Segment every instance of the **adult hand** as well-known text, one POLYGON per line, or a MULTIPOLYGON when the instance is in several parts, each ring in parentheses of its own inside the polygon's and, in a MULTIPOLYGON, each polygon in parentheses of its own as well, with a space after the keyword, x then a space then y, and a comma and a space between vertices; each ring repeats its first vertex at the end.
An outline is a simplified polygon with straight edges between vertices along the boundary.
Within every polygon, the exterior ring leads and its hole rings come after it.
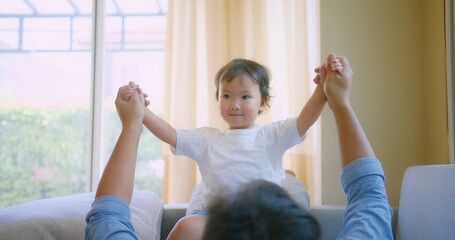
MULTIPOLYGON (((314 70, 317 74, 313 80, 314 83, 319 84, 326 79, 327 75, 327 68, 328 64, 326 63, 323 63, 322 65, 314 69, 314 70)), ((340 75, 342 74, 344 69, 341 63, 341 57, 336 57, 335 55, 335 58, 330 66, 332 70, 333 71, 340 75)), ((328 56, 326 59, 326 62, 328 61, 328 56)))
POLYGON ((350 105, 350 94, 352 82, 352 78, 353 72, 351 68, 347 59, 341 56, 337 56, 333 54, 329 54, 327 58, 326 67, 327 65, 326 77, 320 81, 324 86, 324 91, 328 99, 329 105, 332 109, 335 107, 342 105, 350 105))
POLYGON ((136 87, 131 95, 128 100, 125 100, 124 93, 126 91, 130 91, 131 86, 127 85, 120 88, 119 89, 115 103, 117 110, 119 116, 122 123, 123 128, 131 128, 129 127, 136 128, 142 130, 142 124, 144 117, 144 106, 145 102, 144 95, 140 87, 136 87))

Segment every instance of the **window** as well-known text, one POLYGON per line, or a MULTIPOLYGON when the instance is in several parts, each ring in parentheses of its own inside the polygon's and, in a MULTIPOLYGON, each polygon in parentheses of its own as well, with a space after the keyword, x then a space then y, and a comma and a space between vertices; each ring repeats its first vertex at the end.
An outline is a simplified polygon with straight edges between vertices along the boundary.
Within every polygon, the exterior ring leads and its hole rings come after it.
MULTIPOLYGON (((152 104, 148 107, 158 114, 162 112, 164 81, 164 44, 167 0, 101 0, 97 1, 79 0, 0 0, 0 101, 0 175, 1 207, 32 200, 94 190, 121 129, 114 103, 118 88, 132 80, 140 84, 149 95, 152 104), (98 15, 94 22, 95 11, 98 15)), ((164 163, 162 159, 162 143, 147 131, 143 132, 139 151, 136 184, 137 188, 150 190, 161 194, 164 163)))

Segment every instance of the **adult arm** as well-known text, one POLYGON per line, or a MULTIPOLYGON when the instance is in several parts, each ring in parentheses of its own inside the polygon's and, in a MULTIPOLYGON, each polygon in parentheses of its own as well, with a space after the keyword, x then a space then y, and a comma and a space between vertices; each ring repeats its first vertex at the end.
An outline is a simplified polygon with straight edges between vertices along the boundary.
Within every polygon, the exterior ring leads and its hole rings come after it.
POLYGON ((121 94, 130 91, 129 86, 125 86, 119 89, 116 101, 116 105, 118 114, 122 123, 122 130, 101 178, 91 210, 87 214, 86 219, 87 225, 85 231, 85 239, 108 239, 112 238, 121 239, 139 239, 131 222, 131 215, 129 206, 132 196, 134 185, 134 179, 138 146, 140 137, 142 130, 142 124, 144 116, 144 96, 140 88, 136 88, 129 98, 123 99, 121 94))
POLYGON ((97 189, 96 197, 111 195, 119 197, 128 203, 130 202, 134 185, 134 179, 138 146, 140 137, 142 130, 142 122, 144 114, 144 98, 140 87, 136 90, 130 99, 126 101, 119 96, 123 88, 120 88, 116 101, 116 105, 119 117, 122 123, 122 130, 112 153, 104 171, 97 189))
POLYGON ((327 77, 322 82, 324 86, 324 90, 328 100, 329 105, 333 113, 337 127, 338 136, 341 154, 341 163, 343 168, 355 160, 364 157, 375 157, 374 152, 362 127, 352 107, 350 100, 350 94, 352 83, 352 75, 353 73, 348 61, 345 57, 337 57, 331 53, 327 59, 327 77), (342 75, 332 70, 332 65, 336 64, 336 59, 340 59, 343 69, 342 75))
MULTIPOLYGON (((393 212, 388 202, 384 181, 384 173, 381 164, 376 158, 374 152, 362 127, 355 114, 350 102, 350 95, 352 80, 352 71, 346 58, 340 57, 344 70, 341 75, 333 72, 329 66, 327 72, 327 77, 322 81, 324 85, 324 89, 334 116, 336 122, 341 154, 341 162, 343 169, 341 180, 342 185, 347 197, 348 204, 344 218, 344 225, 338 239, 393 239, 391 225, 391 221, 393 212)), ((334 60, 335 56, 330 54, 327 61, 328 66, 335 63, 334 60)))

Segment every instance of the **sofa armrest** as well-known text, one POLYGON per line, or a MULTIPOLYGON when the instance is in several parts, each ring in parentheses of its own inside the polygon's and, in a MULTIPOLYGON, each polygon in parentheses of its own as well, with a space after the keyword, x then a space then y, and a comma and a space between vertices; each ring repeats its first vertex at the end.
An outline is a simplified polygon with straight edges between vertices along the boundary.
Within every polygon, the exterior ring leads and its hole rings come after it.
MULTIPOLYGON (((25 239, 84 239, 84 233, 86 225, 85 218, 95 197, 95 193, 91 192, 38 200, 20 204, 0 209, 0 239, 20 240, 25 239)), ((155 193, 139 190, 134 190, 132 200, 130 205, 132 222, 135 229, 141 239, 154 240, 159 238, 159 233, 161 226, 163 204, 161 200, 155 193)))

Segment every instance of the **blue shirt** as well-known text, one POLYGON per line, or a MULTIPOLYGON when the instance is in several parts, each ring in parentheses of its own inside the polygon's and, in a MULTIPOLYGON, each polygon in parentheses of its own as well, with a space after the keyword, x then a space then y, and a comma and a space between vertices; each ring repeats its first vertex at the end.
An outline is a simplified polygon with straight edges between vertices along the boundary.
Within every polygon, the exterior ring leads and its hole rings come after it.
POLYGON ((85 239, 139 239, 134 230, 131 220, 131 215, 129 205, 123 200, 115 196, 103 196, 95 199, 92 204, 92 208, 87 215, 86 218, 87 225, 85 231, 85 239))
POLYGON ((346 194, 348 204, 345 212, 343 229, 336 239, 393 239, 391 222, 393 214, 393 211, 388 202, 384 181, 384 174, 383 169, 379 161, 374 158, 361 158, 352 162, 342 170, 341 183, 346 194))

